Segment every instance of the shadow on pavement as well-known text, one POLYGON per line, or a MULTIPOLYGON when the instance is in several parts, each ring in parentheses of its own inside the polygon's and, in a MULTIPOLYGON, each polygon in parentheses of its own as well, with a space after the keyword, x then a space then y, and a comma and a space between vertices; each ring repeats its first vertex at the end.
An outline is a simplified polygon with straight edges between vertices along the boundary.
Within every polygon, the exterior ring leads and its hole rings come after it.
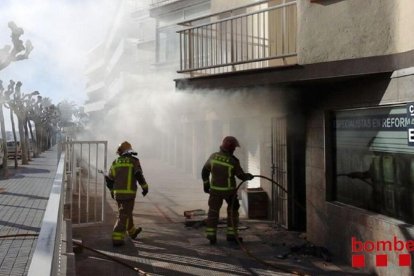
MULTIPOLYGON (((5 228, 9 227, 13 229, 14 230, 23 230, 32 231, 37 233, 40 232, 40 227, 36 227, 20 224, 14 223, 11 225, 9 221, 4 221, 0 220, 0 226, 5 226, 5 228)), ((2 231, 4 230, 3 228, 2 231)))

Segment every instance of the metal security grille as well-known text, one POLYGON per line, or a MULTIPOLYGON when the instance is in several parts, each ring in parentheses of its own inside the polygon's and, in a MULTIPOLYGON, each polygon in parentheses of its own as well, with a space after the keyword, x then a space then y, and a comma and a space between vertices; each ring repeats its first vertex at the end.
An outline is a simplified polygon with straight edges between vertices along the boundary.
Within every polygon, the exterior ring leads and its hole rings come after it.
MULTIPOLYGON (((272 154, 272 179, 289 192, 287 180, 287 150, 286 127, 286 118, 272 118, 272 127, 271 138, 272 142, 271 146, 272 154)), ((284 190, 274 184, 272 187, 272 217, 276 223, 287 228, 288 226, 288 196, 284 190)))
POLYGON ((107 172, 107 141, 68 141, 63 144, 65 152, 65 175, 67 180, 65 205, 65 218, 71 219, 73 225, 81 225, 93 223, 98 223, 104 221, 104 206, 106 194, 105 184, 103 174, 99 171, 107 172))

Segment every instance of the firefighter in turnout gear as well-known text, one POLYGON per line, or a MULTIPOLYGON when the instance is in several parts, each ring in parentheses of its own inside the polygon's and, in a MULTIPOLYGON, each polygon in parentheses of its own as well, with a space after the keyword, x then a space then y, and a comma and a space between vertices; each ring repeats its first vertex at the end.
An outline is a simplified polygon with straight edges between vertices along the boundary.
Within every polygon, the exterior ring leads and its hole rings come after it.
POLYGON ((209 198, 208 203, 209 207, 207 220, 206 235, 211 244, 215 244, 217 240, 216 236, 220 210, 224 199, 227 204, 227 232, 226 230, 227 241, 233 242, 237 242, 236 238, 237 236, 240 242, 243 240, 237 234, 239 218, 239 209, 240 205, 237 196, 235 176, 244 181, 253 179, 253 175, 244 172, 240 165, 239 161, 233 154, 236 148, 240 146, 238 140, 232 136, 228 136, 224 138, 219 151, 212 154, 203 167, 201 175, 203 180, 204 192, 209 194, 209 198), (234 202, 233 207, 231 202, 234 202))
POLYGON ((142 230, 141 226, 137 228, 134 225, 132 213, 133 213, 134 206, 137 189, 137 180, 142 189, 142 195, 145 196, 148 192, 148 185, 145 180, 139 159, 136 157, 137 153, 133 151, 130 143, 126 141, 119 145, 117 152, 119 156, 112 164, 109 173, 105 178, 108 186, 111 190, 112 197, 117 201, 118 209, 118 217, 115 224, 112 235, 112 241, 114 246, 123 245, 125 236, 127 233, 130 238, 135 239, 142 230))

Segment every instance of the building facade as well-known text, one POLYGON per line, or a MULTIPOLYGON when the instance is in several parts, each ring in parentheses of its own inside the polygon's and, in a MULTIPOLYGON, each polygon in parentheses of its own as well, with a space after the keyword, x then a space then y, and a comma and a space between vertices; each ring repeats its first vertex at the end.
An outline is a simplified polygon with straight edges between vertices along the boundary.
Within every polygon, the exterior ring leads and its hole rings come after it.
POLYGON ((141 147, 177 168, 199 178, 202 165, 212 151, 216 151, 224 135, 235 135, 242 144, 236 152, 245 171, 268 178, 254 178, 241 192, 244 206, 249 213, 249 189, 262 188, 267 198, 265 217, 289 229, 306 230, 308 240, 331 251, 335 257, 350 262, 365 259, 357 267, 383 275, 411 275, 411 267, 400 260, 407 257, 409 250, 363 250, 351 242, 377 241, 384 245, 394 241, 409 242, 413 239, 414 208, 411 202, 414 197, 414 123, 412 119, 414 96, 413 89, 414 40, 412 36, 414 3, 409 0, 350 0, 344 1, 322 0, 275 0, 263 1, 241 0, 153 0, 142 7, 135 6, 139 1, 122 1, 113 25, 103 43, 91 51, 87 74, 90 81, 87 87, 88 99, 85 110, 99 121, 115 118, 110 130, 113 142, 122 139, 138 139, 141 147), (378 266, 376 255, 386 255, 386 267, 378 266))
POLYGON ((154 67, 165 83, 163 90, 164 95, 170 95, 172 101, 167 104, 168 114, 161 119, 165 122, 163 127, 161 144, 162 160, 174 166, 178 169, 186 172, 198 178, 200 177, 200 171, 205 153, 205 140, 201 133, 197 128, 203 128, 204 117, 200 113, 195 105, 181 103, 174 100, 175 89, 173 80, 179 77, 177 70, 180 59, 180 42, 177 32, 183 28, 178 23, 210 14, 211 0, 152 0, 149 9, 151 17, 156 21, 156 45, 154 54, 156 61, 154 67))
MULTIPOLYGON (((117 143, 126 140, 132 140, 137 136, 132 127, 124 127, 136 125, 139 133, 143 133, 145 130, 146 135, 156 136, 153 128, 144 123, 145 119, 134 115, 134 110, 143 109, 142 113, 148 110, 142 100, 151 88, 147 81, 149 77, 153 75, 155 59, 154 53, 155 43, 155 20, 149 16, 148 1, 123 0, 119 2, 114 14, 110 28, 101 43, 91 50, 88 56, 89 61, 85 71, 88 81, 86 88, 87 100, 85 104, 85 110, 89 115, 91 122, 88 137, 97 138, 105 134, 111 148, 115 148, 117 143), (135 117, 139 119, 137 123, 135 117)), ((143 143, 142 152, 149 150, 148 140, 141 139, 143 143)), ((159 155, 160 151, 155 150, 155 155, 159 155)))
MULTIPOLYGON (((176 88, 185 91, 198 89, 204 93, 214 90, 222 90, 232 94, 242 93, 247 101, 263 95, 274 108, 253 114, 227 117, 227 128, 242 140, 252 136, 252 142, 245 148, 242 160, 248 169, 257 169, 260 174, 270 176, 288 191, 289 196, 281 194, 280 187, 275 188, 263 179, 259 184, 268 194, 271 214, 275 221, 289 228, 306 229, 308 240, 329 249, 335 256, 366 271, 374 271, 381 275, 412 275, 411 264, 404 261, 410 252, 410 248, 397 252, 389 248, 371 248, 371 243, 363 250, 351 241, 373 242, 388 245, 393 241, 411 242, 414 234, 412 227, 414 209, 412 205, 414 177, 413 119, 413 85, 414 39, 411 35, 414 20, 410 15, 414 9, 414 3, 408 0, 396 1, 357 0, 339 1, 213 1, 211 16, 182 23, 187 27, 179 32, 181 49, 180 73, 184 75, 176 81, 176 88), (385 255, 380 263, 376 255, 385 255)), ((216 132, 224 133, 222 123, 206 117, 203 137, 213 137, 216 132)))

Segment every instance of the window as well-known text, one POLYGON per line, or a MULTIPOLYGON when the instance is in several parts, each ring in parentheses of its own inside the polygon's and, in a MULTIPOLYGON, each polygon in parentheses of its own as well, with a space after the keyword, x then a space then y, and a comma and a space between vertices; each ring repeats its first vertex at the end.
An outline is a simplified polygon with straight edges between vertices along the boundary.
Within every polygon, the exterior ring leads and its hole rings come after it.
POLYGON ((414 225, 414 147, 409 145, 407 131, 409 126, 414 123, 414 118, 407 118, 407 109, 405 105, 400 106, 347 110, 333 112, 331 121, 333 144, 333 183, 332 196, 334 200, 400 219, 414 225))
POLYGON ((164 28, 159 30, 159 42, 158 40, 159 46, 158 57, 157 62, 160 63, 164 63, 177 61, 179 58, 179 40, 177 35, 176 34, 176 30, 173 28, 164 28))

